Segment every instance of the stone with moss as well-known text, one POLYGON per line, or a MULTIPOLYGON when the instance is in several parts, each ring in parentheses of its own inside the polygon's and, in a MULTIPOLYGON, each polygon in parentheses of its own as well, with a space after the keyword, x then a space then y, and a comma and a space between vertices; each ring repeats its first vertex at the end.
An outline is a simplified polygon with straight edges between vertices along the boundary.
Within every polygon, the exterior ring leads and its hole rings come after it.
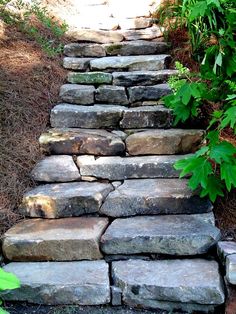
POLYGON ((111 84, 112 82, 112 74, 108 73, 98 72, 91 72, 81 73, 73 72, 69 72, 67 78, 68 82, 72 83, 85 84, 111 84))

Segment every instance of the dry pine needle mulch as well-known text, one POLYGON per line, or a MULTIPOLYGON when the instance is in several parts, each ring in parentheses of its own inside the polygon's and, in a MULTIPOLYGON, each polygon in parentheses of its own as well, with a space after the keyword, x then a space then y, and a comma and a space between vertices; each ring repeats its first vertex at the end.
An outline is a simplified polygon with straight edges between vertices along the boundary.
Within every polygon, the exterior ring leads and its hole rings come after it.
POLYGON ((36 43, 20 32, 15 28, 0 24, 0 235, 20 218, 17 208, 21 200, 23 193, 35 184, 30 178, 29 174, 34 165, 41 157, 38 139, 41 133, 45 130, 49 123, 49 114, 52 107, 58 100, 58 92, 66 77, 66 73, 61 66, 61 57, 49 58, 36 43))

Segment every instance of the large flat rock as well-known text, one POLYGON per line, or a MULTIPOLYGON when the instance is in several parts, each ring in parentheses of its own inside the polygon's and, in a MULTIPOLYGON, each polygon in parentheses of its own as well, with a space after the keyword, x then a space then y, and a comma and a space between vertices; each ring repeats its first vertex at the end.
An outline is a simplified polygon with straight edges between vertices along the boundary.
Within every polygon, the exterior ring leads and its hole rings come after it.
POLYGON ((33 217, 52 218, 79 216, 86 214, 98 212, 99 209, 108 193, 113 190, 112 184, 93 182, 76 182, 74 183, 48 184, 39 186, 24 194, 22 203, 20 207, 21 211, 27 216, 33 217))
POLYGON ((125 88, 120 86, 103 85, 99 87, 98 87, 96 91, 95 98, 96 102, 105 103, 115 104, 124 105, 128 105, 129 103, 125 88))
POLYGON ((170 76, 174 75, 178 72, 176 70, 172 70, 166 69, 165 70, 153 71, 144 71, 118 72, 114 72, 112 73, 113 77, 113 84, 115 85, 128 87, 137 85, 137 86, 141 85, 142 86, 159 84, 160 83, 167 80, 170 76))
POLYGON ((126 144, 127 150, 130 155, 160 155, 179 154, 192 153, 196 151, 200 144, 203 139, 204 131, 202 130, 197 130, 173 129, 168 130, 141 130, 140 132, 136 132, 132 134, 126 138, 126 144))
POLYGON ((39 141, 42 148, 45 152, 52 154, 81 154, 104 155, 118 155, 124 153, 125 149, 125 145, 123 141, 120 136, 110 132, 104 130, 88 129, 51 129, 46 132, 48 133, 43 133, 40 137, 39 141))
POLYGON ((127 40, 145 40, 150 40, 162 37, 163 35, 163 29, 155 25, 152 25, 154 26, 148 28, 136 30, 122 30, 121 29, 120 34, 122 34, 126 41, 127 40))
POLYGON ((68 218, 51 220, 45 219, 30 219, 20 222, 9 230, 7 232, 4 237, 3 251, 8 260, 15 261, 62 261, 85 260, 92 260, 101 259, 102 255, 99 248, 99 242, 102 235, 108 224, 108 219, 95 217, 80 217, 78 218, 68 218))
POLYGON ((211 204, 208 200, 200 198, 198 195, 188 188, 188 179, 134 179, 132 180, 127 180, 114 191, 109 194, 99 212, 108 216, 117 217, 122 217, 138 215, 146 215, 153 214, 151 215, 170 214, 187 214, 202 213, 210 211, 212 208, 211 204))
POLYGON ((113 221, 106 231, 101 240, 101 247, 103 252, 107 254, 129 254, 152 253, 163 254, 177 256, 187 256, 207 253, 210 248, 216 244, 220 237, 220 231, 210 223, 208 223, 192 215, 164 215, 162 216, 140 216, 124 219, 119 218, 113 221))
POLYGON ((93 176, 99 178, 107 179, 115 181, 118 180, 122 180, 130 178, 171 178, 179 176, 179 172, 174 169, 173 166, 175 162, 187 156, 186 155, 174 156, 162 156, 128 157, 122 157, 118 156, 110 157, 100 157, 95 159, 93 156, 79 156, 77 159, 77 163, 79 167, 82 176, 93 176))
POLYGON ((64 46, 64 53, 66 56, 73 57, 101 57, 106 56, 106 52, 104 47, 103 46, 99 44, 87 43, 70 43, 64 46))
POLYGON ((71 156, 62 155, 60 156, 51 156, 43 158, 42 160, 38 162, 34 168, 31 173, 32 178, 36 181, 43 182, 67 182, 76 181, 80 179, 80 173, 71 156))
POLYGON ((136 102, 146 100, 157 100, 166 95, 170 94, 171 92, 171 90, 168 84, 156 84, 158 85, 146 86, 139 86, 129 87, 128 89, 128 93, 130 102, 136 102))
POLYGON ((63 67, 67 69, 70 69, 80 71, 85 71, 89 69, 90 61, 94 59, 92 58, 79 58, 65 57, 63 61, 63 67))
POLYGON ((167 63, 169 59, 169 55, 141 55, 137 56, 124 56, 104 57, 100 58, 92 60, 91 59, 90 66, 92 70, 110 70, 121 69, 131 71, 139 71, 146 70, 146 71, 155 69, 157 70, 161 70, 165 68, 167 63))
POLYGON ((72 39, 82 42, 87 41, 85 42, 105 43, 103 44, 108 43, 121 42, 124 38, 124 37, 120 32, 116 31, 107 31, 101 30, 87 29, 83 29, 75 27, 71 27, 71 29, 65 34, 67 35, 72 39))
POLYGON ((171 260, 149 261, 135 260, 112 262, 112 272, 114 284, 122 290, 122 296, 124 303, 130 306, 145 307, 156 309, 161 309, 169 311, 183 311, 188 313, 192 313, 196 311, 205 312, 209 313, 213 311, 214 306, 224 303, 224 289, 220 275, 218 264, 214 261, 210 261, 202 259, 184 259, 180 260, 171 260))
POLYGON ((63 304, 96 305, 109 303, 110 299, 110 290, 108 270, 108 265, 103 261, 82 261, 80 262, 62 262, 14 263, 10 263, 4 267, 5 271, 14 273, 20 280, 21 284, 21 288, 11 291, 4 295, 4 300, 15 301, 26 301, 30 303, 56 305, 63 304))
POLYGON ((104 84, 111 84, 113 79, 112 74, 108 73, 100 72, 87 72, 83 73, 73 72, 69 72, 67 78, 68 82, 72 83, 83 84, 93 84, 97 85, 104 84))
POLYGON ((115 106, 107 105, 81 106, 66 104, 59 104, 52 109, 51 114, 51 123, 52 127, 61 128, 94 128, 117 127, 121 118, 123 111, 124 110, 122 106, 114 105, 115 106))
POLYGON ((233 285, 236 285, 236 254, 231 254, 226 257, 226 277, 229 283, 233 285))
POLYGON ((139 29, 144 29, 152 26, 153 24, 153 19, 151 18, 140 17, 136 17, 134 18, 124 18, 119 20, 119 25, 121 29, 127 30, 134 29, 134 30, 139 29))
POLYGON ((124 110, 122 119, 120 122, 120 127, 124 129, 135 128, 167 128, 171 127, 173 119, 172 112, 171 110, 161 105, 157 105, 155 106, 147 106, 135 107, 124 110))
POLYGON ((94 104, 95 87, 91 85, 86 86, 88 85, 69 84, 65 84, 61 86, 59 95, 62 100, 63 101, 71 103, 79 104, 84 105, 89 105, 94 104))
POLYGON ((126 41, 118 43, 111 44, 107 44, 103 45, 103 47, 108 55, 113 56, 119 55, 122 56, 146 55, 152 55, 165 53, 168 49, 168 45, 166 43, 162 42, 152 42, 143 40, 140 40, 136 41, 126 41))

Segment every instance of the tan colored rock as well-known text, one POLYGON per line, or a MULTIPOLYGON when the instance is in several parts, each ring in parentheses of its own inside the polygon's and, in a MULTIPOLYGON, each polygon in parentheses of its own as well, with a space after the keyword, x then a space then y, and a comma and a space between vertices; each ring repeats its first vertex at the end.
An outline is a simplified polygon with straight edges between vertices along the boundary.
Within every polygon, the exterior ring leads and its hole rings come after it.
POLYGON ((101 259, 102 255, 99 248, 99 243, 101 236, 108 224, 108 219, 95 217, 81 217, 79 218, 67 218, 54 220, 36 219, 31 219, 20 222, 9 230, 5 235, 3 246, 3 252, 8 259, 14 261, 61 261, 84 260, 92 260, 101 259))
POLYGON ((99 43, 103 43, 120 42, 124 39, 124 36, 118 32, 114 31, 107 31, 99 30, 85 29, 73 28, 67 32, 67 35, 78 41, 83 41, 99 43))
POLYGON ((79 129, 73 128, 71 129, 50 129, 47 133, 43 133, 40 137, 39 141, 43 150, 49 153, 54 154, 82 154, 105 155, 115 155, 123 153, 125 150, 125 145, 120 136, 105 130, 85 129, 79 129))
POLYGON ((166 155, 184 153, 182 154, 195 152, 202 140, 204 134, 204 130, 184 130, 180 129, 160 130, 154 130, 143 131, 134 133, 127 137, 126 142, 127 151, 131 155, 166 155))
POLYGON ((127 19, 129 18, 124 19, 120 19, 119 21, 119 25, 121 29, 143 29, 152 26, 152 20, 151 18, 137 17, 138 18, 133 18, 127 19))

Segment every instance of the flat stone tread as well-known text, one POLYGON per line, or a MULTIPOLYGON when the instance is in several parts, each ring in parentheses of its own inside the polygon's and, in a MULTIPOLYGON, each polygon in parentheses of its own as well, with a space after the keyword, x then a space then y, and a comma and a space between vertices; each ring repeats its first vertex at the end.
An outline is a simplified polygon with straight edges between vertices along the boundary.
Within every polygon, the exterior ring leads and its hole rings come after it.
POLYGON ((49 129, 47 133, 43 133, 40 137, 39 141, 42 148, 49 152, 59 154, 82 154, 105 155, 115 155, 123 153, 125 150, 125 145, 123 139, 127 136, 122 131, 120 136, 116 134, 105 130, 95 129, 61 128, 63 129, 49 129))
POLYGON ((14 273, 20 280, 22 287, 14 291, 10 291, 4 295, 4 300, 27 301, 31 303, 56 305, 59 304, 69 304, 92 305, 105 304, 110 302, 110 289, 108 271, 108 265, 103 261, 81 261, 79 262, 40 262, 10 263, 4 267, 5 271, 14 273))
POLYGON ((151 298, 154 300, 161 301, 204 304, 220 304, 224 303, 224 290, 217 262, 201 259, 177 259, 173 260, 145 261, 140 260, 118 261, 112 263, 112 270, 114 283, 123 290, 123 298, 127 300, 129 297, 134 300, 142 302, 151 298), (135 295, 135 289, 140 292, 135 295))
POLYGON ((78 169, 76 165, 71 156, 63 155, 59 156, 51 156, 45 157, 40 161, 38 162, 32 171, 31 174, 34 180, 38 181, 47 182, 65 182, 76 181, 80 179, 80 174, 78 169))
POLYGON ((166 179, 162 178, 160 179, 135 179, 125 180, 124 182, 108 195, 100 210, 100 212, 106 215, 114 217, 125 217, 139 215, 146 215, 153 214, 151 215, 170 214, 185 214, 204 213, 212 210, 212 206, 208 199, 200 198, 197 193, 192 191, 188 186, 188 179, 166 179))
POLYGON ((191 215, 162 215, 158 216, 140 216, 128 218, 121 218, 115 219, 106 231, 101 240, 101 250, 107 254, 131 254, 152 253, 172 255, 189 256, 207 253, 210 248, 215 245, 220 238, 220 231, 210 223, 191 215))
POLYGON ((94 260, 101 259, 102 255, 99 249, 99 242, 102 235, 108 224, 108 219, 104 218, 90 217, 80 217, 78 218, 68 218, 51 220, 45 219, 28 219, 17 224, 9 230, 4 236, 3 249, 4 254, 10 261, 60 261, 83 260, 94 260))
MULTIPOLYGON (((121 56, 103 57, 92 60, 91 59, 90 65, 91 69, 98 69, 103 70, 111 68, 111 69, 120 68, 135 67, 136 64, 143 64, 152 62, 156 61, 164 63, 170 56, 168 55, 162 54, 164 55, 148 55, 128 56, 121 56)), ((136 70, 140 70, 142 69, 138 69, 136 70)))
POLYGON ((46 241, 55 240, 59 241, 70 240, 80 240, 93 239, 99 235, 101 235, 108 223, 108 219, 100 217, 74 217, 72 218, 64 218, 52 220, 42 219, 38 218, 34 219, 27 219, 15 225, 5 233, 4 237, 4 241, 15 242, 23 240, 40 241, 46 241))

